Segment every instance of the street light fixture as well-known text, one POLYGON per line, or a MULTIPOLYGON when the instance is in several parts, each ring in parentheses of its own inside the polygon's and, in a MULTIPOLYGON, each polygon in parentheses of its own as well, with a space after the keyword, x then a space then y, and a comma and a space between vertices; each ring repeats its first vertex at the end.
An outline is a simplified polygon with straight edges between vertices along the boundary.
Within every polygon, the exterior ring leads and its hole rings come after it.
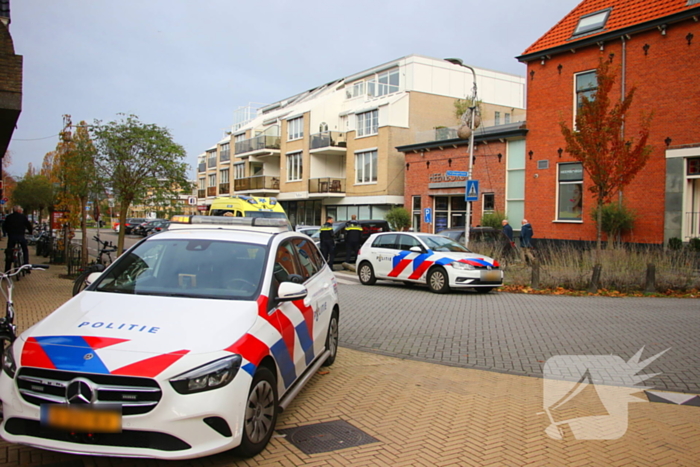
MULTIPOLYGON (((471 71, 473 79, 473 87, 470 107, 464 113, 461 118, 464 128, 468 123, 469 129, 469 168, 467 180, 471 182, 472 178, 474 156, 474 130, 478 126, 477 119, 478 112, 477 107, 477 91, 476 74, 474 69, 468 65, 464 65, 463 60, 456 58, 446 58, 445 60, 453 64, 467 68, 471 71), (469 118, 466 116, 469 112, 469 118)), ((465 241, 465 247, 469 246, 471 217, 471 201, 466 201, 465 241)), ((465 201, 467 195, 465 186, 465 201)))

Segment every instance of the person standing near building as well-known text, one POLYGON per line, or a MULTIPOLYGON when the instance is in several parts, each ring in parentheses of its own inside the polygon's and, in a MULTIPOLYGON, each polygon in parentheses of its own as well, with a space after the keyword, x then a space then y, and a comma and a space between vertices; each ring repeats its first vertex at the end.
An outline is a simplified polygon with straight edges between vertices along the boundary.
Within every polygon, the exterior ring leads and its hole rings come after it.
POLYGON ((12 266, 13 250, 16 244, 20 244, 23 252, 24 260, 23 264, 28 264, 28 258, 29 258, 27 242, 24 235, 26 230, 30 235, 33 229, 32 224, 23 213, 23 208, 18 205, 13 207, 13 212, 6 217, 2 225, 2 231, 8 235, 8 241, 5 262, 5 271, 8 271, 12 266))
POLYGON ((335 253, 335 243, 333 227, 333 217, 328 216, 326 221, 319 231, 319 235, 321 246, 321 254, 333 271, 333 265, 335 253))
POLYGON ((525 263, 527 261, 532 262, 534 259, 531 249, 532 245, 531 241, 534 233, 534 231, 527 219, 523 219, 522 223, 520 239, 520 245, 522 252, 522 259, 525 263))
POLYGON ((506 236, 510 242, 512 248, 515 246, 513 238, 513 230, 511 226, 510 227, 509 222, 507 219, 503 219, 502 222, 502 228, 503 232, 506 236))
POLYGON ((352 256, 356 257, 360 245, 362 229, 357 221, 357 216, 353 214, 350 221, 345 225, 346 259, 345 263, 352 264, 350 263, 352 256))

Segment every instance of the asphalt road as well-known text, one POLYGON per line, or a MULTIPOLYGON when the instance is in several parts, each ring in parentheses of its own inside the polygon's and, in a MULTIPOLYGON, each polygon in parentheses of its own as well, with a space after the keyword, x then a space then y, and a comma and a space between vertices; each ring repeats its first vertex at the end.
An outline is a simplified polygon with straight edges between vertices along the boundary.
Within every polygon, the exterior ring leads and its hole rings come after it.
POLYGON ((669 350, 639 373, 662 373, 645 382, 657 389, 700 394, 700 299, 583 297, 493 293, 482 295, 467 291, 436 295, 421 287, 410 288, 400 283, 378 281, 375 286, 361 286, 354 275, 337 272, 341 293, 340 344, 354 349, 468 368, 484 369, 518 375, 542 377, 544 365, 548 358, 561 355, 616 355, 627 361, 644 346, 642 360, 669 348, 669 350))

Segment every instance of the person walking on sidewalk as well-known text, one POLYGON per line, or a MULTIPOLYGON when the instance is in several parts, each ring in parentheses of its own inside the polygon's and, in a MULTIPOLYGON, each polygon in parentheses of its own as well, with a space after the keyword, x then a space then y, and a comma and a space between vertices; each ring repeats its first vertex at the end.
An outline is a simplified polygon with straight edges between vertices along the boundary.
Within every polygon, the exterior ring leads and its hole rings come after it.
POLYGON ((8 242, 6 251, 5 266, 5 272, 12 268, 13 251, 16 244, 20 244, 24 258, 23 264, 28 264, 29 260, 28 247, 24 234, 26 230, 30 235, 33 230, 32 224, 24 214, 21 206, 17 205, 13 207, 13 212, 6 217, 2 225, 2 231, 8 235, 8 242))
POLYGON ((335 243, 333 227, 333 217, 329 216, 321 228, 319 234, 321 246, 321 252, 324 259, 328 264, 331 270, 333 270, 333 266, 335 253, 335 243))
POLYGON ((522 258, 523 262, 528 262, 532 263, 534 261, 534 257, 531 250, 532 249, 532 245, 531 241, 534 233, 534 231, 527 219, 523 219, 522 223, 520 239, 520 245, 522 253, 522 258))

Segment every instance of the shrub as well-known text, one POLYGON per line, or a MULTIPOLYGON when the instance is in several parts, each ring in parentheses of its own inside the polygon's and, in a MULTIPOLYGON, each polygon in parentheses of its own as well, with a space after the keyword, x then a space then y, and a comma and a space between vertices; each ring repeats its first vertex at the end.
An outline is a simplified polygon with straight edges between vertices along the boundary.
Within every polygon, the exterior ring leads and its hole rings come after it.
MULTIPOLYGON (((615 238, 620 234, 633 229, 636 218, 636 213, 632 210, 628 209, 624 204, 614 203, 610 203, 602 206, 602 230, 607 236, 609 247, 613 244, 615 238)), ((598 206, 591 213, 592 220, 597 223, 598 215, 598 206)))
POLYGON ((386 215, 385 217, 393 231, 403 231, 408 229, 411 225, 411 215, 408 210, 402 207, 393 207, 386 215))
POLYGON ((676 237, 674 237, 669 239, 668 245, 669 249, 677 251, 678 250, 682 249, 683 243, 681 239, 676 237))
POLYGON ((494 212, 483 215, 481 221, 481 226, 491 227, 499 230, 502 229, 502 222, 506 217, 505 213, 498 211, 494 211, 494 212))
POLYGON ((697 237, 689 239, 688 248, 692 251, 696 252, 700 252, 700 238, 697 237))

